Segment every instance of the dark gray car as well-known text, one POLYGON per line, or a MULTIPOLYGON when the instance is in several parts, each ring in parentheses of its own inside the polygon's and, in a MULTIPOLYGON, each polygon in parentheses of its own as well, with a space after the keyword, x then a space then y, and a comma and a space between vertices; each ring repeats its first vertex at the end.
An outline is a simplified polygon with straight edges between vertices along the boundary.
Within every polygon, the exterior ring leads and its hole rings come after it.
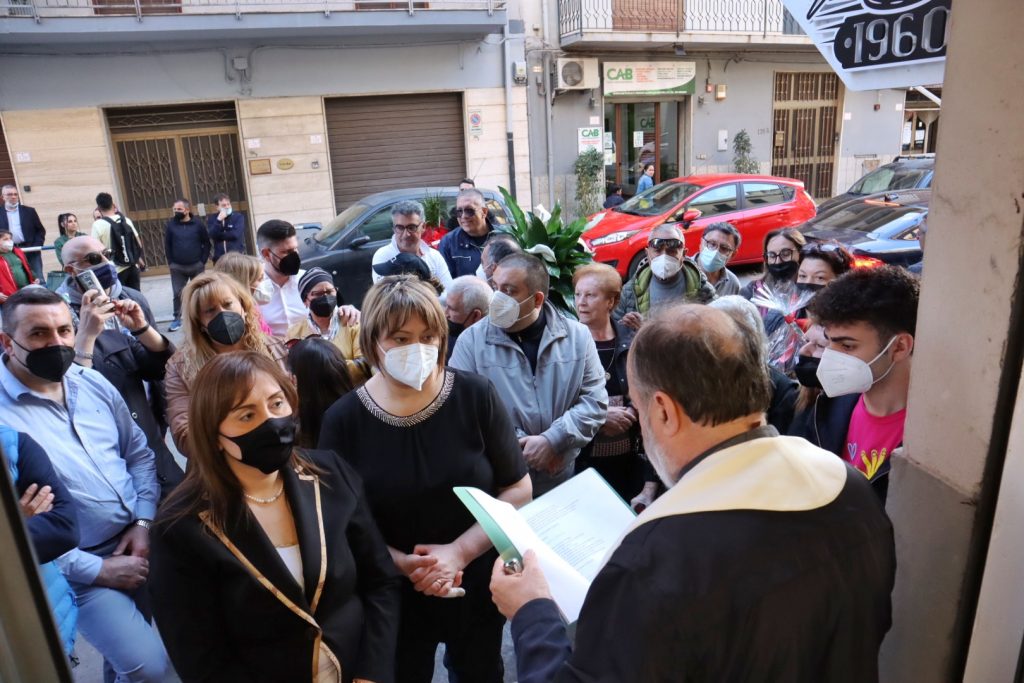
POLYGON ((934 172, 934 156, 898 158, 891 163, 884 165, 865 175, 852 185, 847 192, 836 196, 821 203, 817 208, 818 215, 825 213, 846 201, 880 193, 930 188, 934 172))
MULTIPOLYGON (((313 227, 299 230, 299 249, 303 268, 320 267, 332 274, 339 293, 339 302, 359 306, 371 284, 371 263, 375 251, 391 241, 393 234, 390 210, 396 203, 409 200, 422 201, 427 197, 441 197, 444 201, 446 218, 454 206, 458 187, 423 187, 386 191, 369 195, 355 202, 322 228, 313 227)), ((491 190, 482 190, 495 227, 508 224, 510 216, 499 194, 491 190)))

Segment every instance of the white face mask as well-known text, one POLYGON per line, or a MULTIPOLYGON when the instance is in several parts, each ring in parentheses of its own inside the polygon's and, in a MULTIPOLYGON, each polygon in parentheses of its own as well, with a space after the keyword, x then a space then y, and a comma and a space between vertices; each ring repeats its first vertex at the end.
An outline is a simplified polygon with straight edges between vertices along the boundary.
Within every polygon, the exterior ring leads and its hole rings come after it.
POLYGON ((10 252, 14 249, 14 244, 13 240, 5 240, 0 242, 0 251, 6 252, 10 252))
POLYGON ((255 290, 252 295, 255 302, 259 305, 264 305, 270 302, 273 296, 273 284, 267 280, 262 280, 255 290))
POLYGON ((659 254, 651 263, 651 268, 654 276, 662 280, 669 279, 676 275, 682 268, 682 264, 680 260, 666 254, 659 254))
POLYGON ((895 361, 880 378, 874 379, 871 366, 886 353, 896 339, 895 335, 869 363, 854 356, 828 348, 822 354, 816 374, 826 395, 831 398, 847 395, 865 393, 876 383, 885 378, 895 366, 895 361))
POLYGON ((520 320, 530 314, 519 316, 519 308, 522 304, 531 299, 533 295, 528 296, 521 301, 517 301, 509 295, 499 291, 495 291, 491 297, 489 311, 488 315, 491 322, 496 326, 502 329, 507 329, 514 325, 520 320))
POLYGON ((397 381, 419 391, 427 379, 437 366, 439 347, 429 344, 415 343, 396 347, 386 351, 380 348, 384 353, 383 369, 390 376, 397 381))

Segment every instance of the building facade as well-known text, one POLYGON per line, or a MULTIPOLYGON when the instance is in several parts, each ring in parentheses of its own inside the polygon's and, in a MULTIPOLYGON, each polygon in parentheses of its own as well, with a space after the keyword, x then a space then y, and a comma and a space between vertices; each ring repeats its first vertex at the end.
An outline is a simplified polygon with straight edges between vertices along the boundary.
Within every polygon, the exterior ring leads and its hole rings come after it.
POLYGON ((631 195, 644 165, 655 163, 657 181, 683 175, 734 171, 733 144, 737 132, 746 131, 761 172, 801 179, 815 198, 826 198, 844 190, 860 176, 900 154, 905 90, 848 92, 778 0, 743 0, 727 3, 705 0, 548 0, 527 21, 527 55, 532 77, 529 90, 531 158, 534 164, 535 201, 572 203, 575 183, 572 165, 584 145, 585 127, 600 127, 607 183, 618 183, 631 195))
POLYGON ((272 217, 299 223, 326 223, 365 194, 394 188, 454 185, 463 177, 473 177, 480 187, 511 187, 525 203, 530 201, 526 89, 513 81, 516 64, 523 71, 522 17, 519 5, 501 0, 456 0, 399 2, 262 0, 243 2, 211 0, 11 0, 0 3, 0 115, 6 144, 0 150, 0 180, 17 181, 24 203, 36 207, 48 228, 48 244, 57 236, 56 215, 72 210, 88 225, 97 192, 112 191, 119 206, 141 226, 150 262, 163 263, 161 232, 175 198, 186 197, 205 214, 215 194, 227 192, 255 226, 272 217))

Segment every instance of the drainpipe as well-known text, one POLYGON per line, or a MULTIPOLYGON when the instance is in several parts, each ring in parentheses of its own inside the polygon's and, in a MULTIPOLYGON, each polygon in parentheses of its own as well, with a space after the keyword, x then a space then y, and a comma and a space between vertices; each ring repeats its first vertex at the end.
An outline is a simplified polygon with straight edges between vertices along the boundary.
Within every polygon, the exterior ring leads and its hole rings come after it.
POLYGON ((555 203, 554 178, 553 133, 553 113, 551 97, 552 88, 551 69, 551 53, 546 50, 543 56, 544 76, 545 119, 546 141, 546 151, 548 186, 548 210, 553 210, 555 203))
POLYGON ((517 197, 513 126, 512 117, 512 89, 511 76, 512 62, 510 53, 508 20, 503 28, 504 68, 505 107, 506 127, 506 136, 509 182, 509 191, 512 197, 517 197))

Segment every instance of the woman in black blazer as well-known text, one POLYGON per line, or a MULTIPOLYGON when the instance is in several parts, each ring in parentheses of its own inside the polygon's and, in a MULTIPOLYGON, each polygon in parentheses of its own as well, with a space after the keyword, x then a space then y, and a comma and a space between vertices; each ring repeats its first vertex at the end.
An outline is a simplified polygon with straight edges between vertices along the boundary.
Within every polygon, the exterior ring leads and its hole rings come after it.
POLYGON ((358 476, 331 452, 295 450, 296 389, 273 360, 251 351, 218 355, 200 370, 189 412, 190 465, 186 478, 162 507, 154 531, 150 564, 150 588, 158 627, 182 681, 367 682, 392 682, 399 608, 399 577, 367 507, 358 476))

